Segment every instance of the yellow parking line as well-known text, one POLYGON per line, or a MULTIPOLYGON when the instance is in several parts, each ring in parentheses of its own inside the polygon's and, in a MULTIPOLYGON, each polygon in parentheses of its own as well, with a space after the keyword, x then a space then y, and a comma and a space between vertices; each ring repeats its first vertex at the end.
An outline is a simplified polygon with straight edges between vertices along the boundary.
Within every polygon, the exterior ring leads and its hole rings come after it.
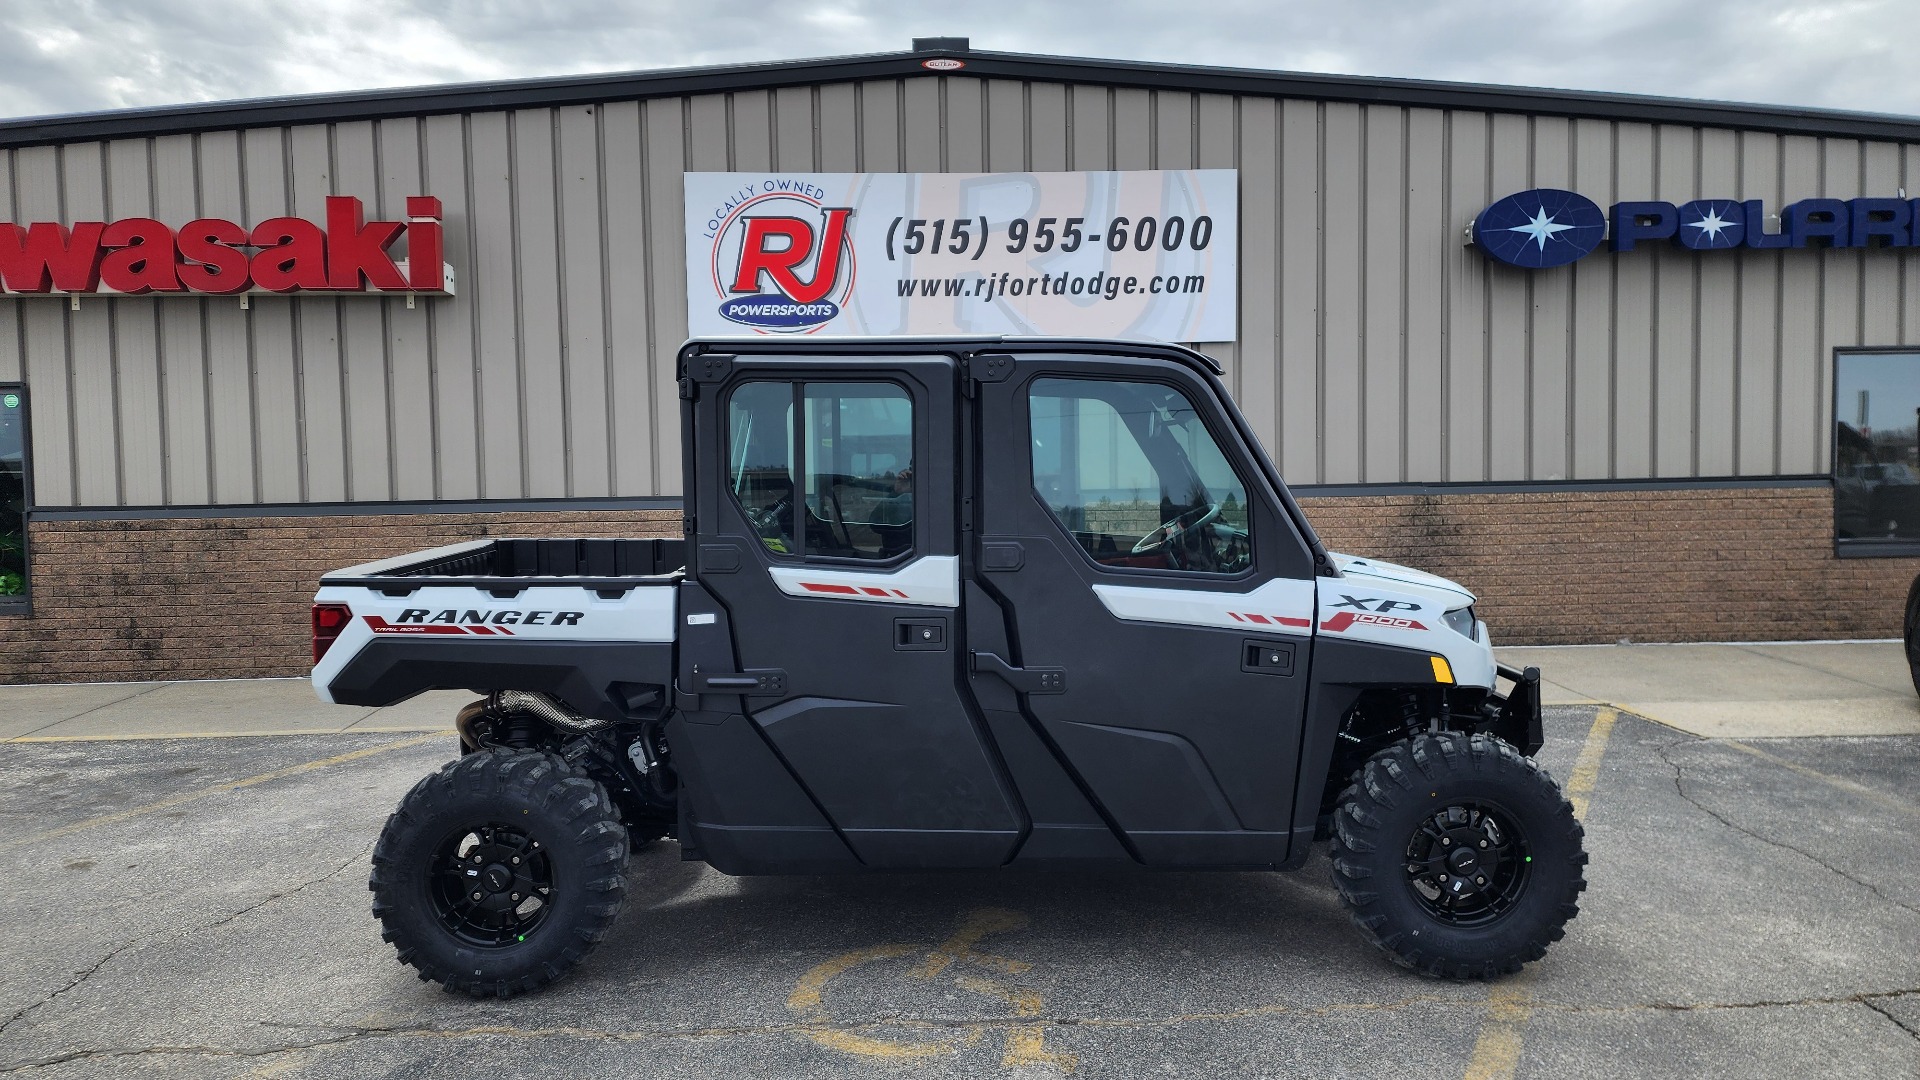
POLYGON ((42 832, 0 842, 0 852, 31 844, 62 837, 103 826, 128 821, 208 797, 365 758, 390 751, 411 747, 445 737, 437 732, 362 749, 211 786, 126 810, 91 818, 42 832))
MULTIPOLYGON (((1522 1048, 1522 1031, 1533 1010, 1528 980, 1524 973, 1492 988, 1489 994, 1487 1011, 1463 1080, 1513 1080, 1522 1048)), ((1619 714, 1612 707, 1601 707, 1598 712, 1564 789, 1576 819, 1584 822, 1610 736, 1619 714)))

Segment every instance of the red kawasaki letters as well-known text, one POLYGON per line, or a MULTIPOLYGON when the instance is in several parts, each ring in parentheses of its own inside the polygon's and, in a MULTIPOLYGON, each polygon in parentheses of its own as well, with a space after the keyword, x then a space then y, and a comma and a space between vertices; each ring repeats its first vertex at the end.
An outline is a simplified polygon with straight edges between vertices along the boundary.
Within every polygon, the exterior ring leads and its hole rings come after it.
POLYGON ((442 206, 439 198, 418 196, 406 199, 407 221, 366 221, 363 202, 354 196, 327 197, 325 227, 302 218, 269 218, 248 231, 235 222, 214 218, 195 219, 176 230, 153 218, 139 217, 103 222, 0 224, 0 287, 8 293, 182 293, 227 294, 246 292, 446 292, 442 206), (409 258, 404 273, 390 250, 405 235, 409 258))

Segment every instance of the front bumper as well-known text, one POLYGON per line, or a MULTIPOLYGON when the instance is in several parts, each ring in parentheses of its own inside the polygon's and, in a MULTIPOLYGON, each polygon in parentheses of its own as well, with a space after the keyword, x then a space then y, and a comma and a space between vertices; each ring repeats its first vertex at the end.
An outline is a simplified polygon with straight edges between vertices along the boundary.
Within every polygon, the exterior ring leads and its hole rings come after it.
POLYGON ((1537 667, 1516 668, 1505 664, 1496 664, 1497 679, 1510 681, 1513 686, 1504 695, 1500 693, 1497 680, 1494 690, 1489 693, 1485 707, 1492 721, 1492 733, 1517 747, 1526 756, 1532 757, 1544 744, 1541 701, 1539 688, 1540 672, 1537 667))

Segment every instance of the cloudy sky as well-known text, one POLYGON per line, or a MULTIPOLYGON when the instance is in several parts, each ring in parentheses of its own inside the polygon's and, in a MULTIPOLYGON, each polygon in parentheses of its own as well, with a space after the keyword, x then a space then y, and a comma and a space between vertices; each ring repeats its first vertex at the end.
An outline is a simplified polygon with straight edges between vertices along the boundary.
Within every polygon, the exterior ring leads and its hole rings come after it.
POLYGON ((1920 115, 1920 65, 1909 24, 1916 0, 1026 0, 682 0, 15 0, 0 9, 0 117, 237 98, 904 50, 913 36, 967 36, 981 49, 1632 92, 1920 115))

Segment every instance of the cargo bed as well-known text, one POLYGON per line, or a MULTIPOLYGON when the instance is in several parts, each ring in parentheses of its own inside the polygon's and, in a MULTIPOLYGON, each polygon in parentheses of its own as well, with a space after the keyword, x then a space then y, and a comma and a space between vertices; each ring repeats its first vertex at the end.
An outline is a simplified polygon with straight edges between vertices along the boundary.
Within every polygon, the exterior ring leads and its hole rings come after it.
POLYGON ((685 566, 685 542, 678 538, 580 538, 576 539, 484 539, 417 552, 334 571, 321 577, 322 586, 363 586, 387 592, 450 585, 484 588, 521 588, 543 584, 561 584, 596 589, 627 589, 639 584, 663 584, 673 580, 685 566))

